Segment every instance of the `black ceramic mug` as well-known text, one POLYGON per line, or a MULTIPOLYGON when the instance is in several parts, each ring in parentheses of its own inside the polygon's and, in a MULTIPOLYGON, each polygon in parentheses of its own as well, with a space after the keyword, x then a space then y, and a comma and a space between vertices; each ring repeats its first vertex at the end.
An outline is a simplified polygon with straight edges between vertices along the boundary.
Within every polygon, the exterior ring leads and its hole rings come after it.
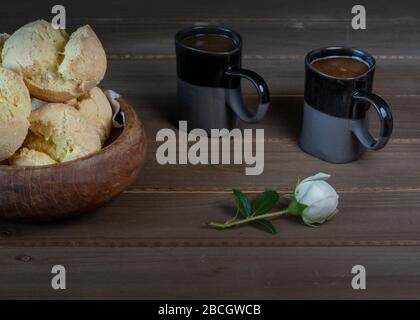
POLYGON ((303 151, 323 160, 334 163, 346 163, 359 159, 366 150, 379 150, 386 145, 392 133, 393 127, 393 117, 389 106, 383 99, 372 93, 372 89, 376 60, 369 54, 357 49, 338 47, 330 47, 312 51, 306 56, 305 63, 306 73, 305 86, 303 123, 300 140, 300 145, 303 151), (361 74, 350 77, 340 77, 325 73, 316 68, 314 63, 323 59, 339 58, 341 57, 355 59, 366 64, 366 70, 361 74), (376 140, 369 131, 369 126, 367 110, 372 106, 380 118, 380 131, 379 136, 376 140))
POLYGON ((202 128, 210 133, 211 129, 231 129, 237 126, 238 118, 249 123, 254 123, 262 119, 266 114, 270 101, 268 86, 261 76, 252 71, 241 68, 241 61, 242 41, 240 35, 232 30, 224 27, 191 27, 178 32, 175 36, 177 63, 178 111, 178 120, 188 120, 188 129, 202 128), (241 89, 241 77, 249 80, 255 87, 259 95, 259 105, 255 114, 249 112, 243 100, 241 89), (226 44, 225 48, 221 47, 209 48, 199 46, 199 37, 207 36, 226 44), (197 36, 197 46, 191 45, 188 39, 192 39, 197 36))

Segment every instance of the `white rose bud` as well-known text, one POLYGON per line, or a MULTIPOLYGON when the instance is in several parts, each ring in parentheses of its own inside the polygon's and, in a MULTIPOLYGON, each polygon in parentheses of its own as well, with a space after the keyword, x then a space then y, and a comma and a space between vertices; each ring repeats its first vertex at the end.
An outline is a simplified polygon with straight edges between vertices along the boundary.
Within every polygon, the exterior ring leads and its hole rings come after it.
POLYGON ((317 224, 321 224, 332 219, 338 211, 337 209, 339 196, 332 186, 326 182, 330 177, 330 175, 322 173, 318 173, 317 175, 306 178, 297 185, 292 201, 289 207, 289 213, 296 215, 301 215, 304 222, 308 225, 312 226, 317 224))

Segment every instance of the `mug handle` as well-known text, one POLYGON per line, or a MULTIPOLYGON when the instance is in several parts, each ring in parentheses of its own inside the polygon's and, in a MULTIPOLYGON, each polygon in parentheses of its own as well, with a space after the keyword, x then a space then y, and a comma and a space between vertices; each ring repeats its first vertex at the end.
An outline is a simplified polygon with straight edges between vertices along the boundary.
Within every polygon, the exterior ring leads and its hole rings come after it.
POLYGON ((353 108, 353 120, 359 112, 359 107, 363 101, 373 106, 379 117, 381 122, 380 127, 380 134, 378 139, 375 139, 369 132, 366 122, 358 121, 353 121, 351 130, 356 136, 364 147, 370 150, 378 150, 384 147, 388 142, 393 130, 393 118, 391 110, 389 106, 382 98, 375 94, 356 92, 353 96, 355 102, 353 108))
POLYGON ((237 77, 244 78, 250 81, 255 87, 259 95, 259 103, 257 111, 255 114, 250 113, 247 108, 243 100, 241 90, 231 89, 227 89, 227 102, 230 107, 236 114, 241 120, 250 123, 255 123, 261 120, 265 115, 268 110, 270 103, 270 98, 268 86, 262 77, 256 73, 250 70, 235 68, 231 67, 224 72, 227 77, 229 83, 237 77))

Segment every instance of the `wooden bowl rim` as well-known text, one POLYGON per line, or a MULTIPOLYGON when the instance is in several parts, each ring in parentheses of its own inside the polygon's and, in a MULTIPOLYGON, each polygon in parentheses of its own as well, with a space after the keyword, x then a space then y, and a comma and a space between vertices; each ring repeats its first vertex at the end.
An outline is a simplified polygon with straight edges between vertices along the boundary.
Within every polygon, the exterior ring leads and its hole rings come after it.
POLYGON ((74 165, 82 161, 96 157, 108 151, 112 148, 113 149, 116 145, 120 144, 123 139, 129 134, 129 129, 133 127, 134 123, 135 112, 132 106, 126 102, 122 97, 117 99, 120 103, 121 109, 125 114, 126 121, 126 125, 122 129, 122 131, 114 141, 100 150, 87 156, 66 162, 40 166, 27 166, 5 165, 0 165, 0 171, 23 171, 40 170, 55 169, 59 169, 65 166, 69 166, 74 165))

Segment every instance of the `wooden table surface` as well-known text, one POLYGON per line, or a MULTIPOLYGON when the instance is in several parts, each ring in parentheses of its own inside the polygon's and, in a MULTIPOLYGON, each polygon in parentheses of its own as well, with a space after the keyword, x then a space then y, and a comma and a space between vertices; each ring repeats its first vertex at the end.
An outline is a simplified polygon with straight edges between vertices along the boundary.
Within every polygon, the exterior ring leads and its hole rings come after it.
MULTIPOLYGON (((84 23, 90 23, 101 39, 108 54, 109 68, 102 86, 120 92, 132 104, 145 124, 149 143, 147 164, 137 181, 125 192, 106 206, 82 217, 62 222, 39 225, 23 225, 0 222, 0 298, 89 298, 198 299, 363 298, 420 298, 420 5, 418 1, 358 1, 367 8, 367 31, 354 31, 351 27, 351 9, 355 2, 326 0, 315 4, 303 0, 239 1, 161 1, 60 1, 66 6, 69 31, 84 23), (182 27, 206 23, 228 25, 242 34, 244 42, 244 66, 261 74, 268 81, 272 95, 272 105, 266 118, 257 124, 243 128, 265 128, 265 172, 258 177, 244 176, 244 166, 201 166, 183 165, 161 166, 155 160, 157 129, 175 127, 170 119, 175 111, 176 82, 173 34, 182 27), (374 90, 390 103, 395 117, 395 130, 389 145, 381 151, 367 153, 360 161, 343 165, 328 164, 303 153, 297 145, 303 101, 304 54, 312 49, 332 45, 355 46, 370 52, 378 59, 374 90), (268 188, 287 193, 298 179, 321 171, 332 174, 331 183, 340 193, 340 213, 334 221, 316 229, 305 227, 298 220, 286 218, 274 221, 279 233, 275 236, 247 227, 222 232, 201 227, 210 220, 223 221, 233 209, 231 189, 235 187, 254 194, 268 188), (67 291, 51 290, 51 266, 62 264, 67 268, 67 291), (359 263, 367 269, 367 291, 354 291, 351 286, 351 268, 359 263)), ((0 15, 0 31, 10 33, 22 24, 40 18, 50 19, 51 1, 15 1, 3 3, 0 15)), ((251 104, 257 101, 252 89, 246 85, 247 101, 251 104)))

